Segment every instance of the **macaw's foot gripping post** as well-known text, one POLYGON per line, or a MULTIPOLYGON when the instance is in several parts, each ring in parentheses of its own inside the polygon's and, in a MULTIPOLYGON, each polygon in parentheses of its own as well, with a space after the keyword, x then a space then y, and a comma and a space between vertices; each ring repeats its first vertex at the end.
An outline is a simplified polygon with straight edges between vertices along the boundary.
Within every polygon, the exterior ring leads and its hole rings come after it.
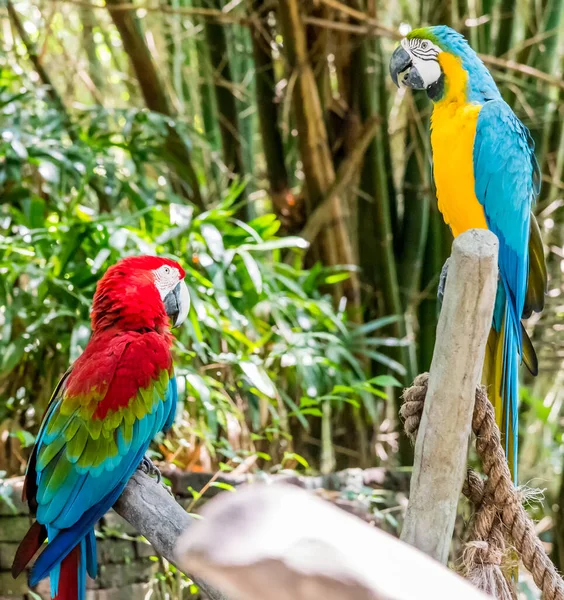
POLYGON ((499 600, 515 598, 511 576, 511 564, 503 565, 508 556, 506 537, 533 578, 546 600, 564 600, 564 582, 547 555, 523 506, 521 493, 514 487, 500 439, 493 408, 480 381, 485 349, 494 305, 497 282, 497 239, 488 231, 472 230, 455 239, 449 265, 434 354, 430 372, 417 377, 412 387, 405 390, 402 411, 407 435, 415 442, 415 456, 408 509, 401 538, 445 564, 448 559, 459 497, 461 490, 475 507, 472 532, 463 557, 463 574, 480 589, 499 600), (476 450, 482 462, 485 478, 466 466, 470 430, 476 435, 476 450))

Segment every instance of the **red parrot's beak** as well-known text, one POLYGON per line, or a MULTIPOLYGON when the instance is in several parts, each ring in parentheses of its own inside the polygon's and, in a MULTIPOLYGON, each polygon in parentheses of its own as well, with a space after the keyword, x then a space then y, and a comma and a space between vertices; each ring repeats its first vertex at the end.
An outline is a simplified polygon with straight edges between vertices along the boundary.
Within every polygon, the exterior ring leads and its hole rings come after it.
POLYGON ((167 294, 163 300, 166 313, 171 319, 173 327, 177 327, 183 323, 187 316, 190 308, 190 297, 186 283, 182 280, 176 285, 174 289, 167 294))

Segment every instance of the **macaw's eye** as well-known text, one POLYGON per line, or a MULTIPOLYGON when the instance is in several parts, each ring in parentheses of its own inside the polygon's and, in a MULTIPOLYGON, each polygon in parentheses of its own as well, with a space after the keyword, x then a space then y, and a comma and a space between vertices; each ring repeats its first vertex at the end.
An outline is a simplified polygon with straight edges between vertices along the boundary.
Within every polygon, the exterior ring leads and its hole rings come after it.
POLYGON ((427 49, 429 45, 427 41, 423 41, 422 43, 422 47, 423 49, 427 49))
POLYGON ((170 267, 166 266, 164 268, 164 273, 168 275, 169 273, 170 275, 170 267))

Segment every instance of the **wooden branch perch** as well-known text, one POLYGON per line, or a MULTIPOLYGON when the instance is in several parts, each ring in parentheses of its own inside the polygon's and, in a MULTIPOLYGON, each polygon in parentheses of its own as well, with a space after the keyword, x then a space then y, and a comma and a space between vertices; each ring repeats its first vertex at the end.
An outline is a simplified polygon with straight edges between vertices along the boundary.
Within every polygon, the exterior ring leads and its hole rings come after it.
POLYGON ((498 277, 497 261, 498 243, 496 236, 489 231, 474 229, 456 237, 450 262, 443 304, 439 320, 426 400, 417 438, 409 502, 401 538, 446 565, 454 527, 457 507, 466 468, 468 447, 476 388, 480 382, 488 335, 491 327, 498 277))
POLYGON ((487 600, 484 595, 459 576, 410 546, 342 511, 324 501, 293 486, 256 484, 211 500, 202 511, 204 519, 196 523, 179 541, 177 554, 180 567, 194 571, 239 600, 414 600, 418 598, 432 598, 436 600, 487 600))
MULTIPOLYGON (((114 506, 114 510, 138 530, 151 544, 156 552, 175 565, 174 547, 179 537, 183 532, 189 531, 196 520, 189 515, 174 499, 161 484, 142 472, 136 471, 128 483, 124 491, 114 506)), ((194 579, 198 586, 203 590, 210 600, 227 600, 226 596, 212 588, 204 582, 194 579)))

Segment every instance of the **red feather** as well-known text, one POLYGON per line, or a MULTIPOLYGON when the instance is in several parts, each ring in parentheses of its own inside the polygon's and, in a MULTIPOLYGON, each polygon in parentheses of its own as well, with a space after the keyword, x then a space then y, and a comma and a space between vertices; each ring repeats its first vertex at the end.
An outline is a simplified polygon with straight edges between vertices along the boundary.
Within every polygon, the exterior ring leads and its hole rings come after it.
POLYGON ((184 278, 185 272, 179 264, 169 259, 151 256, 128 257, 109 268, 98 284, 93 303, 91 320, 93 331, 99 331, 106 328, 116 328, 128 330, 153 330, 159 332, 167 331, 169 327, 169 321, 158 291, 155 285, 154 271, 163 265, 167 265, 178 271, 178 281, 184 278))
POLYGON ((27 565, 41 546, 47 537, 47 531, 44 525, 42 525, 36 521, 30 528, 21 542, 16 552, 11 571, 13 577, 17 578, 27 565))
POLYGON ((146 388, 152 381, 158 378, 162 370, 170 371, 172 367, 170 323, 154 279, 154 271, 164 264, 178 270, 179 281, 186 274, 179 264, 169 259, 151 256, 125 258, 109 269, 98 284, 93 304, 92 315, 93 335, 84 352, 77 360, 68 379, 65 396, 95 401, 100 401, 92 418, 104 419, 109 411, 127 407, 141 388, 146 388))
POLYGON ((135 397, 140 389, 148 387, 152 380, 158 379, 162 370, 170 371, 172 367, 172 359, 171 352, 172 338, 170 334, 127 332, 116 332, 112 330, 107 330, 99 334, 94 335, 84 352, 77 360, 67 382, 66 397, 70 398, 78 396, 91 398, 95 395, 102 398, 92 418, 104 419, 109 411, 128 406, 131 399, 135 397))
POLYGON ((78 545, 65 557, 61 563, 58 593, 52 600, 77 600, 79 595, 78 584, 78 576, 79 562, 81 559, 80 545, 78 545))

